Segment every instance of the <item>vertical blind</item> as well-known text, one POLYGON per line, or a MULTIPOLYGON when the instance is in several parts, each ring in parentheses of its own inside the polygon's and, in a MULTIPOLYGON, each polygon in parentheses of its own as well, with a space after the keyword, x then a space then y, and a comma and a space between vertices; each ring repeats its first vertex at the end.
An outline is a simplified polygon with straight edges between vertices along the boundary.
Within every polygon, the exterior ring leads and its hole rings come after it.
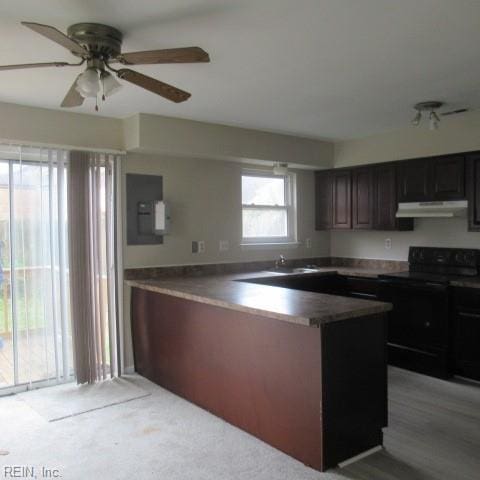
POLYGON ((72 373, 71 330, 70 326, 67 224, 67 184, 68 152, 63 150, 7 145, 0 145, 0 338, 0 388, 18 385, 26 385, 45 380, 56 382, 68 380, 72 373))
POLYGON ((71 303, 76 375, 78 383, 92 383, 118 374, 117 339, 115 248, 115 180, 114 175, 116 156, 107 154, 80 152, 71 152, 69 174, 69 238, 71 266, 71 303))

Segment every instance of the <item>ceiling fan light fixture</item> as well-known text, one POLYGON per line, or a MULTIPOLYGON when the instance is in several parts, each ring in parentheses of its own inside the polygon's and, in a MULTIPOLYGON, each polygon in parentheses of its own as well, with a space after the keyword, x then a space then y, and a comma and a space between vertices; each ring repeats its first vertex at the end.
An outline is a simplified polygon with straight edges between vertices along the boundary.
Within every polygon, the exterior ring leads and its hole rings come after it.
POLYGON ((424 102, 421 102, 414 105, 416 112, 415 116, 412 120, 412 124, 417 127, 421 122, 423 113, 428 114, 429 127, 431 131, 439 129, 440 119, 436 112, 440 108, 445 104, 439 101, 428 101, 424 102))
POLYGON ((96 68, 87 68, 78 78, 76 82, 76 89, 80 95, 85 98, 92 97, 97 97, 98 94, 101 88, 100 81, 100 77, 98 72, 96 68))
POLYGON ((101 77, 103 90, 103 94, 107 97, 108 97, 112 95, 118 91, 122 86, 115 78, 115 77, 108 72, 102 72, 101 77))

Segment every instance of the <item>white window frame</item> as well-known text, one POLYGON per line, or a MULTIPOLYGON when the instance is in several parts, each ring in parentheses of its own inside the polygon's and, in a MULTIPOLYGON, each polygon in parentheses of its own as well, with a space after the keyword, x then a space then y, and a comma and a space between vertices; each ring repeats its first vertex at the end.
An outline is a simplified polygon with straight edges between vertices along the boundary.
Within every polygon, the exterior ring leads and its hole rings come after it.
POLYGON ((271 171, 247 169, 243 169, 241 175, 240 183, 242 180, 243 176, 248 176, 270 178, 276 179, 280 177, 284 179, 285 197, 285 206, 260 205, 243 203, 243 190, 242 193, 242 224, 241 228, 242 232, 242 239, 241 244, 246 246, 253 245, 282 245, 291 244, 293 245, 297 243, 297 219, 296 196, 296 175, 290 172, 284 175, 274 175, 271 171), (243 208, 263 210, 285 210, 287 213, 287 236, 283 237, 245 237, 243 234, 243 208))

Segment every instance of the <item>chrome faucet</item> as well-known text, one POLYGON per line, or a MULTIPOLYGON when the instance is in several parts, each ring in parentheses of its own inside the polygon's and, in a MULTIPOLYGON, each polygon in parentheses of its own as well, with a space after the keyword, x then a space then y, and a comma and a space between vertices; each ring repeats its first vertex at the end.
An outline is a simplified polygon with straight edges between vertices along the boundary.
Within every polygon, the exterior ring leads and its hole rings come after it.
POLYGON ((284 255, 280 255, 278 259, 275 262, 275 268, 284 267, 286 266, 286 259, 284 255))

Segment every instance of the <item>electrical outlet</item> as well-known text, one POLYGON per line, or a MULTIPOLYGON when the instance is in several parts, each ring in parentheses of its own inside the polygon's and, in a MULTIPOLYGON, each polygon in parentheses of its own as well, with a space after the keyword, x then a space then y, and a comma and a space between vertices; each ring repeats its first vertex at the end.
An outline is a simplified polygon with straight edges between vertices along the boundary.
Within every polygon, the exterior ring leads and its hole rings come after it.
POLYGON ((229 241, 227 240, 220 240, 219 243, 219 251, 224 252, 229 250, 229 241))
POLYGON ((198 241, 198 253, 205 253, 205 241, 201 240, 202 241, 198 241))
POLYGON ((312 243, 310 238, 306 238, 305 240, 305 244, 306 248, 310 248, 312 247, 312 243))
POLYGON ((390 238, 386 238, 384 243, 385 245, 385 249, 389 250, 390 249, 392 248, 392 240, 390 238))

